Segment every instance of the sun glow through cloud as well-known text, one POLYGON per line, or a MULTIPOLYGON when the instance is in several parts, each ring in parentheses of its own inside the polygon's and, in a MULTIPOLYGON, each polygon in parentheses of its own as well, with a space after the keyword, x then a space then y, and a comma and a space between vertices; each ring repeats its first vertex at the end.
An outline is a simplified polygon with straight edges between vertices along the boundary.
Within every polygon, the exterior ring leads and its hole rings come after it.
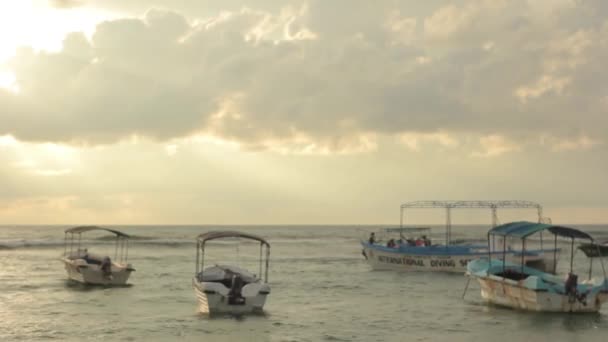
POLYGON ((3 0, 0 4, 0 64, 12 57, 19 46, 30 46, 36 49, 51 51, 56 51, 60 49, 66 34, 70 32, 83 32, 90 36, 99 22, 116 17, 113 13, 96 9, 86 8, 58 9, 50 7, 47 0, 17 0, 13 1, 3 0))
POLYGON ((548 208, 565 208, 550 216, 567 218, 567 208, 593 208, 587 221, 605 222, 607 177, 608 126, 605 57, 608 53, 608 9, 601 0, 494 1, 490 0, 391 1, 231 0, 0 0, 0 186, 5 207, 21 208, 0 221, 24 223, 46 209, 47 215, 33 218, 59 224, 61 220, 99 218, 121 223, 175 222, 266 223, 393 223, 394 207, 407 200, 436 199, 520 198, 537 200, 548 208), (62 208, 62 217, 56 217, 55 208, 62 208))
POLYGON ((15 82, 16 81, 14 73, 7 71, 4 72, 0 71, 0 87, 13 93, 19 93, 19 89, 15 82))

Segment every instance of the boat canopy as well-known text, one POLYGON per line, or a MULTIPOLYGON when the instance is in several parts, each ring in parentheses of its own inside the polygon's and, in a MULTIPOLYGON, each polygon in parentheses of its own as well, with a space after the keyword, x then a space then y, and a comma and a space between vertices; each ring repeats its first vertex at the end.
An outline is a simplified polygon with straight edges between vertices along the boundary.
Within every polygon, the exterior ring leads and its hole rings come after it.
POLYGON ((256 235, 234 231, 213 231, 201 234, 200 234, 197 239, 200 243, 204 243, 207 241, 216 239, 227 238, 244 238, 258 241, 267 246, 270 247, 270 244, 264 239, 256 235))
POLYGON ((127 238, 131 237, 129 235, 116 230, 101 227, 95 226, 77 226, 79 227, 70 228, 65 230, 65 233, 78 234, 90 231, 97 230, 101 230, 110 232, 114 234, 118 237, 122 237, 127 238))
POLYGON ((593 238, 588 234, 576 229, 572 228, 549 224, 528 222, 526 221, 521 221, 519 222, 513 222, 498 226, 492 229, 488 233, 489 235, 508 236, 515 236, 523 239, 535 233, 547 230, 553 234, 558 236, 572 238, 588 239, 593 241, 593 238))

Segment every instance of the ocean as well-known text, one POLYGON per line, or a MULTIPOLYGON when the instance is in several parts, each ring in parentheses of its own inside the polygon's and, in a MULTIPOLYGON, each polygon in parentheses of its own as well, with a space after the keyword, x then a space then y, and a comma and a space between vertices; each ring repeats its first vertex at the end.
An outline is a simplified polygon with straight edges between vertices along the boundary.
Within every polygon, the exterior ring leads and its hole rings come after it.
MULTIPOLYGON (((68 282, 59 258, 63 250, 64 226, 0 226, 0 341, 339 341, 604 341, 608 335, 608 306, 598 314, 536 314, 485 305, 481 300, 478 285, 472 280, 464 300, 462 296, 467 278, 461 274, 406 273, 387 271, 371 271, 361 254, 359 240, 376 227, 366 226, 113 226, 133 236, 128 259, 136 269, 129 281, 132 286, 118 288, 86 287, 68 282), (269 281, 272 289, 263 315, 236 317, 227 316, 209 317, 198 313, 191 282, 195 267, 195 237, 206 231, 227 229, 250 232, 267 238, 271 245, 269 281)), ((256 265, 258 254, 257 246, 234 242, 216 245, 207 250, 209 263, 237 261, 245 265, 256 265)), ((483 241, 487 227, 455 226, 452 239, 483 241)), ((113 255, 114 243, 101 235, 83 239, 90 252, 113 255)), ((602 240, 608 238, 608 231, 604 225, 578 227, 602 240)), ((574 258, 583 275, 587 264, 581 251, 577 251, 574 258)), ((430 236, 435 243, 444 237, 442 227, 434 227, 430 236)), ((569 264, 569 248, 560 255, 560 269, 564 270, 569 264)))

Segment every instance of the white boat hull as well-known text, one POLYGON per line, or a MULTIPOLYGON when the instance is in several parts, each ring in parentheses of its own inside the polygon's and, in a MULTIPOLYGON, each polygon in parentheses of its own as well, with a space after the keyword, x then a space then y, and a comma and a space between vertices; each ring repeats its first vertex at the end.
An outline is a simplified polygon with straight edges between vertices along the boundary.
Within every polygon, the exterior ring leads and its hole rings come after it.
POLYGON ((64 258, 62 259, 69 279, 83 284, 112 286, 121 285, 126 285, 130 275, 133 270, 129 265, 121 265, 113 263, 111 270, 111 276, 104 275, 99 265, 92 264, 88 264, 82 260, 77 259, 75 260, 64 258))
POLYGON ((212 282, 198 282, 195 277, 193 280, 193 287, 197 299, 199 312, 207 314, 239 314, 262 313, 267 297, 270 292, 269 284, 257 283, 248 284, 243 287, 242 294, 245 303, 239 304, 230 304, 228 294, 230 290, 221 284, 212 282))
POLYGON ((541 312, 597 312, 600 310, 602 303, 608 300, 608 293, 602 292, 587 296, 585 300, 586 305, 582 302, 566 295, 547 291, 536 291, 519 285, 517 281, 495 277, 485 278, 477 278, 481 288, 481 295, 484 300, 493 304, 523 310, 541 312))
MULTIPOLYGON (((375 270, 419 271, 462 273, 466 272, 468 262, 475 259, 483 258, 487 258, 487 254, 440 255, 420 255, 403 253, 396 250, 392 252, 364 247, 363 250, 370 266, 375 270)), ((536 256, 524 256, 524 263, 536 263, 542 266, 546 270, 553 270, 553 254, 549 256, 540 255, 536 256)), ((521 257, 507 254, 507 261, 521 262, 521 257)), ((502 253, 493 253, 492 258, 502 259, 502 253)))

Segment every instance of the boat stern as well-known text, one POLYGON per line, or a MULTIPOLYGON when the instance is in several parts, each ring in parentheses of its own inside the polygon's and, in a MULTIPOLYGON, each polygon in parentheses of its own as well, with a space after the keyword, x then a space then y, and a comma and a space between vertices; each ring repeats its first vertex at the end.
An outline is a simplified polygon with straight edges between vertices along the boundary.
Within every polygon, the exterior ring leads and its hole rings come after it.
POLYGON ((206 314, 219 314, 224 313, 235 314, 258 313, 262 312, 268 296, 270 293, 270 285, 263 283, 251 283, 243 286, 240 297, 233 297, 230 293, 230 289, 220 283, 214 282, 199 282, 195 277, 192 282, 195 294, 198 304, 198 312, 206 314))

